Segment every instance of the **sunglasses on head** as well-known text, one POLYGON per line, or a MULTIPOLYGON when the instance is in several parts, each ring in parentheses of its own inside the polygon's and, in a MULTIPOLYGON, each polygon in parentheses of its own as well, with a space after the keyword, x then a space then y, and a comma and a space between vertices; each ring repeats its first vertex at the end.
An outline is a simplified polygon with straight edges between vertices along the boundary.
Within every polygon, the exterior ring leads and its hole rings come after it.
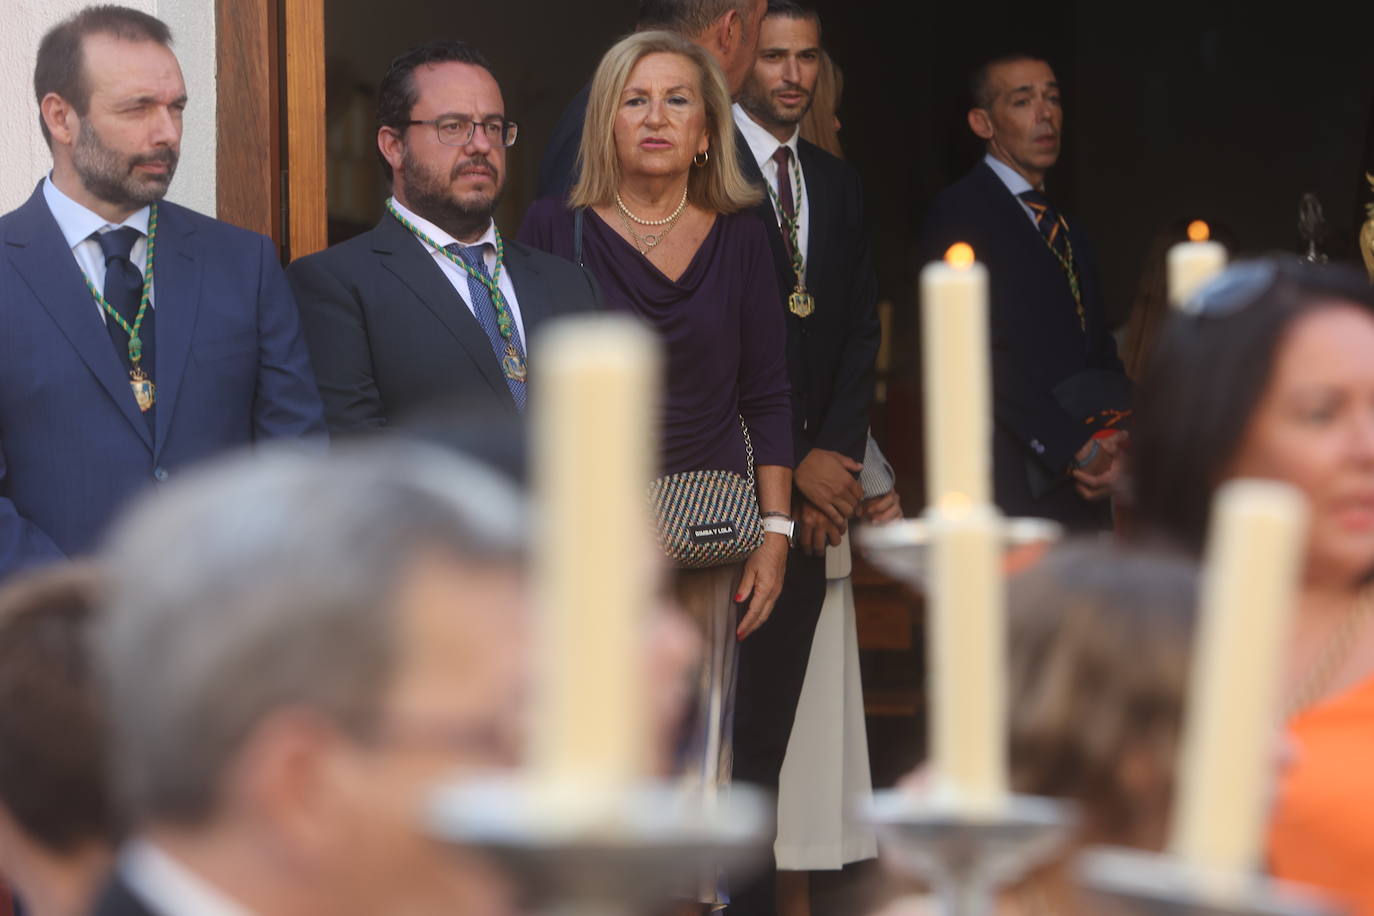
POLYGON ((1177 309, 1181 312, 1194 317, 1219 318, 1234 314, 1263 299, 1283 283, 1303 289, 1328 292, 1332 295, 1368 300, 1368 286, 1351 286, 1349 269, 1316 263, 1292 255, 1274 255, 1268 257, 1238 261, 1205 283, 1177 309))

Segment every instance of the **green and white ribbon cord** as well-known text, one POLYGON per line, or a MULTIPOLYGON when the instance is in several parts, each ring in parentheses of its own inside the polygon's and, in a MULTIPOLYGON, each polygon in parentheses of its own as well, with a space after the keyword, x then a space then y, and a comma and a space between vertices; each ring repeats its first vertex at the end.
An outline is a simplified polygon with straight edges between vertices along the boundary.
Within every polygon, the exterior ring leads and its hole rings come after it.
POLYGON ((1086 315, 1082 300, 1081 286, 1071 243, 1068 234, 1067 222, 1060 215, 1059 225, 1064 234, 1065 253, 1061 254, 1048 239, 1045 239, 1046 245, 1059 261, 1066 275, 1071 294, 1075 302, 1077 316, 1080 323, 1081 330, 1086 334, 1086 315))
POLYGON ((784 212, 777 193, 772 184, 766 181, 764 183, 778 216, 779 222, 788 235, 792 252, 792 265, 798 289, 804 289, 805 263, 799 240, 799 223, 804 194, 804 189, 797 156, 789 156, 793 177, 794 215, 790 217, 784 212))
POLYGON ((398 212, 392 201, 387 200, 387 209, 398 221, 421 241, 442 255, 486 287, 490 294, 497 314, 498 329, 504 341, 511 342, 514 326, 512 314, 504 296, 498 287, 503 265, 503 243, 499 230, 492 226, 495 237, 495 267, 490 276, 472 267, 461 258, 430 237, 398 212))
POLYGON ((84 272, 82 274, 89 292, 110 319, 116 322, 129 336, 128 351, 130 362, 135 370, 139 369, 143 349, 140 331, 150 303, 154 272, 155 239, 158 225, 158 204, 153 202, 150 207, 146 249, 144 278, 139 305, 132 325, 113 308, 84 272))

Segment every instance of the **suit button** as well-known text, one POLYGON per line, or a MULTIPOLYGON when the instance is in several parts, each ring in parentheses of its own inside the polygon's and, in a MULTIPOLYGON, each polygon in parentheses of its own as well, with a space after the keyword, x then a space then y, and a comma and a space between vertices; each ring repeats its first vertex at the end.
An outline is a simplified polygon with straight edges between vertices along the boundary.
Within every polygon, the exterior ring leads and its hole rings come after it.
POLYGON ((1043 454, 1045 451, 1045 446, 1037 440, 1033 439, 1030 444, 1033 450, 1038 454, 1043 454))
POLYGON ((161 482, 166 482, 169 478, 170 474, 164 467, 158 467, 153 471, 153 475, 156 481, 161 482))

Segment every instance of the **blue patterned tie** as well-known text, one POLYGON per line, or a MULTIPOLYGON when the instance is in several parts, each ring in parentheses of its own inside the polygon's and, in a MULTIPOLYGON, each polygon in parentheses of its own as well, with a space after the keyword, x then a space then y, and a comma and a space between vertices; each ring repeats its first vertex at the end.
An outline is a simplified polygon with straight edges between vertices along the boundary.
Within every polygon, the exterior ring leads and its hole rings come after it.
MULTIPOLYGON (((106 232, 96 232, 93 237, 99 245, 105 258, 106 272, 103 294, 107 302, 130 326, 134 324, 142 295, 143 277, 131 260, 131 249, 144 234, 132 227, 124 227, 106 232)), ((150 307, 139 330, 142 346, 141 367, 149 377, 154 376, 154 314, 150 307)), ((129 336, 118 323, 106 315, 107 330, 126 369, 131 367, 128 351, 129 336)))
MULTIPOLYGON (((474 313, 490 342, 499 367, 503 364, 508 342, 502 337, 498 324, 497 312, 488 287, 482 282, 469 274, 468 283, 474 313)), ((468 266, 481 273, 485 277, 490 278, 483 256, 486 245, 463 246, 455 243, 446 246, 447 250, 459 256, 468 266)), ((511 378, 502 369, 502 373, 518 410, 523 413, 526 406, 526 382, 511 378)), ((523 362, 525 355, 518 327, 514 324, 513 315, 510 341, 523 362)))

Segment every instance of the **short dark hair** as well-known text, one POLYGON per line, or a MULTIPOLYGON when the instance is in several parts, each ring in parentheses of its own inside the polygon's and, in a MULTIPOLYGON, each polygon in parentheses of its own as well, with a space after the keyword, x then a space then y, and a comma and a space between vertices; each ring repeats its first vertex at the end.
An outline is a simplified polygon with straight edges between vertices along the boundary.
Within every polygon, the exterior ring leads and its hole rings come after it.
MULTIPOLYGON (((379 128, 383 126, 401 129, 410 118, 418 96, 413 76, 415 70, 422 65, 452 62, 474 65, 491 72, 491 67, 482 53, 467 42, 449 39, 436 39, 408 49, 392 60, 380 84, 377 106, 377 123, 379 128)), ((378 156, 388 182, 393 178, 392 168, 378 150, 378 156)))
POLYGON ((104 716, 94 688, 93 661, 87 646, 87 633, 96 605, 99 577, 93 567, 67 564, 13 580, 0 591, 0 799, 20 828, 36 842, 54 852, 66 854, 89 842, 113 842, 117 831, 108 782, 104 716))
POLYGON ((77 114, 84 116, 89 108, 90 88, 84 66, 83 40, 91 34, 104 34, 120 40, 133 42, 150 41, 169 47, 172 41, 170 29, 163 21, 143 12, 118 5, 99 5, 85 8, 50 29, 44 36, 39 45, 34 73, 35 97, 40 106, 39 119, 43 137, 51 149, 52 137, 40 111, 43 98, 50 93, 56 94, 72 105, 77 114))
POLYGON ((1275 282, 1252 302, 1229 314, 1214 316, 1174 312, 1164 326, 1137 393, 1131 447, 1133 487, 1133 529, 1141 538, 1164 537, 1197 554, 1203 549, 1213 494, 1233 460, 1255 409, 1269 381, 1281 339, 1297 319, 1316 310, 1340 303, 1353 303, 1374 315, 1374 294, 1363 274, 1346 267, 1305 265, 1294 258, 1280 256, 1266 259, 1276 270, 1275 282))
POLYGON ((819 38, 822 28, 819 12, 814 7, 796 0, 769 0, 763 18, 777 17, 795 20, 806 20, 815 24, 819 38))
POLYGON ((689 38, 699 35, 731 10, 736 10, 746 23, 750 20, 754 5, 752 0, 640 0, 636 29, 640 31, 651 30, 663 30, 675 32, 689 38))
POLYGON ((1035 61, 1049 64, 1047 58, 1042 55, 1027 51, 1015 51, 997 55, 984 61, 972 71, 969 81, 970 104, 975 108, 989 109, 995 100, 990 88, 991 71, 997 66, 1025 61, 1035 61))

